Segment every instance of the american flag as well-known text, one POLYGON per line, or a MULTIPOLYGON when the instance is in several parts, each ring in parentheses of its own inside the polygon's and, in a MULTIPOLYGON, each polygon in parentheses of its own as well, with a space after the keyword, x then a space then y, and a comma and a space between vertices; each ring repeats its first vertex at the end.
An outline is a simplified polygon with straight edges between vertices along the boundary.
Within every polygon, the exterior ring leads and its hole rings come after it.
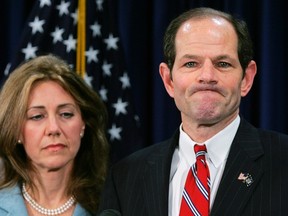
MULTIPOLYGON (((135 112, 133 101, 131 85, 128 73, 126 68, 118 31, 117 16, 117 1, 113 0, 86 0, 86 37, 85 59, 86 69, 83 78, 94 90, 98 92, 104 102, 106 103, 109 115, 109 122, 107 130, 107 137, 111 145, 111 158, 114 162, 126 156, 136 150, 143 146, 140 130, 140 122, 135 112)), ((79 38, 77 35, 77 26, 79 19, 78 15, 79 11, 78 4, 80 0, 37 0, 30 14, 26 23, 16 56, 11 61, 7 66, 5 73, 8 76, 11 71, 23 61, 45 54, 52 53, 63 58, 76 70, 76 61, 77 43, 79 43, 79 38)))

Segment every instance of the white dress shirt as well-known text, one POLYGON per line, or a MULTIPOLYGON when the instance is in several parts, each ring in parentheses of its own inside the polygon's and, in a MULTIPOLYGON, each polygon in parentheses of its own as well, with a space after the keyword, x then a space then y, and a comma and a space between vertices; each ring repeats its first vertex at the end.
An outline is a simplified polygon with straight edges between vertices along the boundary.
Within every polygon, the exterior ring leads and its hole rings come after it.
MULTIPOLYGON (((180 127, 179 146, 175 150, 172 159, 170 174, 169 193, 169 201, 168 208, 169 216, 179 216, 180 207, 182 198, 182 194, 188 172, 191 166, 195 163, 196 159, 194 150, 194 146, 196 142, 191 139, 182 129, 182 123, 180 127)), ((216 194, 224 169, 228 155, 229 150, 238 128, 240 123, 240 118, 238 115, 228 126, 208 140, 202 143, 197 143, 198 144, 205 144, 207 149, 206 160, 209 168, 210 174, 211 187, 210 192, 210 209, 212 207, 216 194)))

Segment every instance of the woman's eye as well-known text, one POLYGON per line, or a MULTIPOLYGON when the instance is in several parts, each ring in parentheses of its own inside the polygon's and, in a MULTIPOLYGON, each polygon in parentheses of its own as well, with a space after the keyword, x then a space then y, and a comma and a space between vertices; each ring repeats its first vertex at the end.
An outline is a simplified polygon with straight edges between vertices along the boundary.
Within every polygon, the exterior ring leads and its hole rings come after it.
POLYGON ((64 112, 60 114, 61 116, 68 119, 69 118, 73 117, 75 115, 72 113, 68 112, 64 112))
POLYGON ((32 116, 28 118, 30 119, 33 120, 37 120, 35 121, 43 119, 45 117, 43 115, 39 114, 35 115, 32 116))

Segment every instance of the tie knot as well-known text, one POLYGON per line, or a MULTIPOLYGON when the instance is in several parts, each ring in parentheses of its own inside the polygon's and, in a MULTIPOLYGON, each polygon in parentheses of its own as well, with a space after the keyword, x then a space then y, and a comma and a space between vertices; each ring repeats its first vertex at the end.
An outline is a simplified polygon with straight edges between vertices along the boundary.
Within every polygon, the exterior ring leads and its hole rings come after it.
POLYGON ((196 154, 196 159, 199 159, 201 156, 201 158, 205 156, 205 154, 207 151, 207 150, 205 145, 201 145, 195 144, 194 146, 195 156, 196 154))

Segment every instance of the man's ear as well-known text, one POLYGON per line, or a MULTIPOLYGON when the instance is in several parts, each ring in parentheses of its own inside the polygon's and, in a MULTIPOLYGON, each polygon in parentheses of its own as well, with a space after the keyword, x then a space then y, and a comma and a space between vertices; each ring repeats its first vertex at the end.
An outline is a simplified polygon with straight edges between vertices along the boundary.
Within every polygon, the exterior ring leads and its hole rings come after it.
POLYGON ((252 60, 248 65, 248 66, 245 71, 245 75, 243 79, 242 78, 241 89, 241 95, 242 97, 246 96, 249 92, 253 84, 255 75, 256 75, 257 70, 257 66, 255 61, 252 60))
POLYGON ((171 97, 173 98, 174 96, 174 89, 172 77, 170 73, 170 70, 167 64, 162 62, 159 66, 159 72, 162 79, 164 85, 167 92, 170 96, 171 97))

